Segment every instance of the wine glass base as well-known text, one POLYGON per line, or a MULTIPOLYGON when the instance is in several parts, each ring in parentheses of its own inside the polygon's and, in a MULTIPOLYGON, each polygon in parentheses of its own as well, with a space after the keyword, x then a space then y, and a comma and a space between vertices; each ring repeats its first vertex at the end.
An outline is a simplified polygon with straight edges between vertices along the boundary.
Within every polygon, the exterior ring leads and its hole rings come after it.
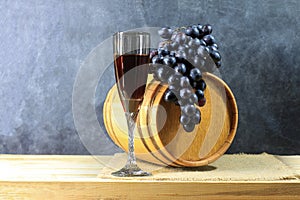
POLYGON ((152 174, 148 172, 144 171, 141 169, 136 165, 132 165, 130 166, 126 165, 126 166, 119 170, 110 174, 114 175, 113 176, 123 177, 127 177, 144 176, 151 176, 152 174))

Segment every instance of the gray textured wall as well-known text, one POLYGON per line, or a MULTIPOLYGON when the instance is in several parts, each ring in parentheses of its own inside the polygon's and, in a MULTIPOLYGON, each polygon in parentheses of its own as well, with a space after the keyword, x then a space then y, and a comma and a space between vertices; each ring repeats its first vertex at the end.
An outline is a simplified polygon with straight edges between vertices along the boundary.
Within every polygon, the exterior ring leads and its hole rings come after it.
MULTIPOLYGON (((63 154, 88 154, 87 150, 83 146, 75 129, 72 114, 72 89, 76 74, 80 64, 94 47, 115 32, 145 26, 186 25, 200 22, 214 24, 214 34, 220 43, 223 57, 223 78, 230 86, 236 97, 239 108, 240 118, 238 132, 229 152, 265 152, 281 154, 300 154, 299 144, 300 102, 299 98, 300 28, 300 1, 296 0, 285 1, 281 0, 223 1, 198 0, 193 1, 181 0, 175 1, 171 0, 157 1, 128 0, 124 1, 112 0, 62 0, 41 1, 37 0, 0 0, 0 153, 63 154)), ((119 150, 107 140, 108 145, 103 146, 103 154, 119 150)), ((111 85, 112 70, 107 70, 106 75, 111 85)))

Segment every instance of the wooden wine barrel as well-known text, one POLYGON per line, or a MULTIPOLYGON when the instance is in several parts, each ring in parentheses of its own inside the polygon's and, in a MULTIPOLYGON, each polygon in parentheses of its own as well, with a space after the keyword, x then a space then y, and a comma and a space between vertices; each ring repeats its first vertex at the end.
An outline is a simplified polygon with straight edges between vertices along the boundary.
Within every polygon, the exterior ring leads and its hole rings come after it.
MULTIPOLYGON (((163 165, 180 166, 193 167, 207 165, 220 157, 229 147, 235 135, 238 121, 238 111, 235 99, 230 89, 223 80, 212 74, 204 72, 203 77, 207 85, 205 92, 206 102, 205 106, 200 107, 201 115, 201 120, 200 124, 196 126, 194 131, 190 133, 185 132, 179 121, 180 113, 180 107, 172 103, 166 103, 163 99, 163 95, 167 87, 155 81, 150 82, 147 87, 143 103, 137 121, 137 127, 135 131, 135 148, 136 156, 141 159, 150 162, 163 165)), ((127 152, 128 150, 128 142, 127 125, 122 106, 119 99, 116 86, 113 86, 108 94, 105 102, 103 111, 104 123, 108 133, 112 140, 120 147, 127 152)))

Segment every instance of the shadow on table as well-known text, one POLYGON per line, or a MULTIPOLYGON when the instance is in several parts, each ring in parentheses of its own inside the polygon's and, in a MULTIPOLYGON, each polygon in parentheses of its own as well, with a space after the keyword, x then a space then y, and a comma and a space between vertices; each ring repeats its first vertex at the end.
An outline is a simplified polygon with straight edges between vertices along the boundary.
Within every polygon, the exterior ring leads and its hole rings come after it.
POLYGON ((199 171, 197 172, 206 171, 212 171, 217 169, 217 167, 210 165, 206 165, 208 166, 191 167, 182 167, 178 168, 174 167, 165 167, 167 168, 171 170, 171 169, 175 169, 177 171, 199 171))

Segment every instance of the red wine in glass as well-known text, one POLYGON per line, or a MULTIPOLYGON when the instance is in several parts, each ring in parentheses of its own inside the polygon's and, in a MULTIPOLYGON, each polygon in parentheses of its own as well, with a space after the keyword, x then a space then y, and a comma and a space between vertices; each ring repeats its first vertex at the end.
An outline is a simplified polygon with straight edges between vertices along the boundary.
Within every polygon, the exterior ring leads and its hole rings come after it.
POLYGON ((152 174, 144 171, 137 166, 134 150, 134 132, 135 124, 142 101, 144 96, 148 73, 148 69, 150 45, 150 34, 145 32, 119 32, 113 35, 114 59, 114 63, 115 75, 119 96, 124 109, 128 127, 128 159, 126 165, 121 169, 112 173, 112 175, 121 177, 136 176, 148 176, 152 174))
POLYGON ((148 72, 148 68, 147 64, 150 62, 149 55, 145 54, 126 54, 119 56, 115 59, 114 63, 115 69, 115 75, 118 86, 119 94, 123 99, 121 101, 125 112, 138 112, 140 106, 143 100, 147 80, 148 72))

